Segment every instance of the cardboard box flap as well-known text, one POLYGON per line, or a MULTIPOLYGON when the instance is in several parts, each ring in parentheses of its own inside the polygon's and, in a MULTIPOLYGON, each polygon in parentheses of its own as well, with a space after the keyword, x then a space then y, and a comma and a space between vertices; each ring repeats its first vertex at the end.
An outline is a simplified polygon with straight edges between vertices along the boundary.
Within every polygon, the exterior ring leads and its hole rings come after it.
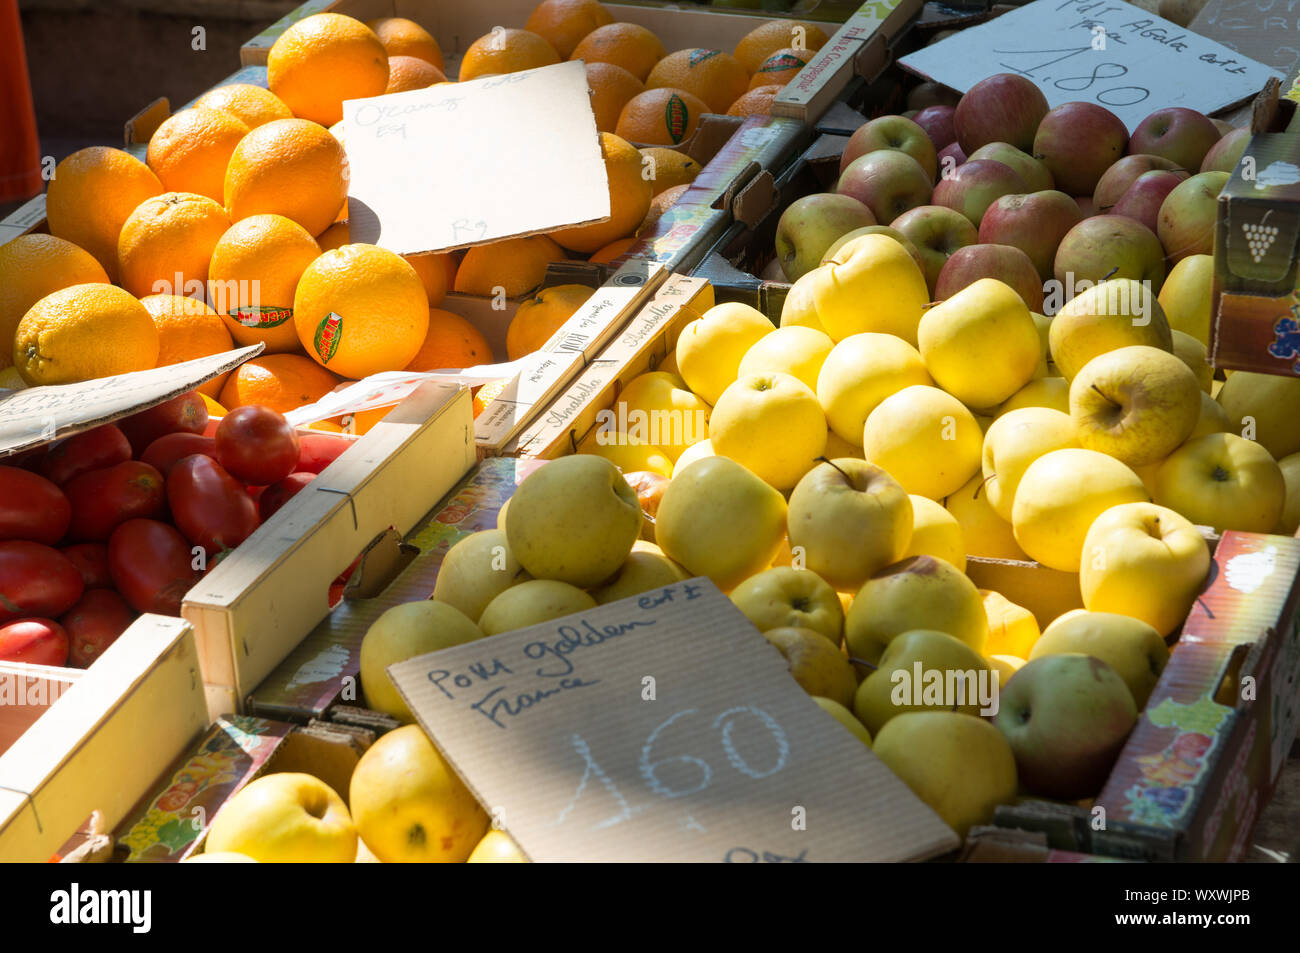
POLYGON ((0 389, 0 458, 107 423, 193 390, 203 383, 233 369, 262 351, 265 345, 259 344, 174 365, 67 385, 35 387, 13 392, 0 389))
POLYGON ((575 61, 515 73, 344 102, 344 129, 350 172, 348 203, 352 241, 379 245, 400 254, 442 251, 550 231, 557 228, 610 219, 608 182, 583 64, 575 61))
POLYGON ((1189 25, 1191 29, 1253 59, 1293 75, 1300 60, 1300 23, 1294 15, 1294 6, 1277 4, 1275 0, 1209 0, 1189 25))
POLYGON ((782 659, 730 600, 706 579, 698 578, 585 612, 411 659, 387 670, 418 720, 487 810, 533 861, 891 861, 927 859, 958 847, 959 838, 864 746, 817 705, 790 677, 782 659))

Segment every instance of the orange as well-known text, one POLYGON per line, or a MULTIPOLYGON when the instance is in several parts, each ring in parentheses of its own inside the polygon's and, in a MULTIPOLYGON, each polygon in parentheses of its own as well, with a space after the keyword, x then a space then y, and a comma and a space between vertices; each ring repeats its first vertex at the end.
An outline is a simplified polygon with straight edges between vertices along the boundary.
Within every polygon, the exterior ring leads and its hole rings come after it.
POLYGON ((102 266, 111 281, 118 278, 118 238, 123 224, 141 202, 165 191, 156 175, 142 162, 124 151, 103 147, 90 147, 71 154, 57 165, 46 195, 46 217, 50 234, 67 240, 89 252, 102 266))
POLYGON ((506 74, 559 63, 561 58, 551 44, 535 33, 517 29, 495 28, 492 32, 480 37, 472 43, 463 56, 458 79, 464 81, 490 74, 506 74))
POLYGON ((342 426, 333 420, 323 420, 311 423, 307 425, 308 429, 319 430, 319 431, 342 434, 347 432, 342 426))
POLYGON ((613 23, 613 17, 598 0, 543 0, 531 13, 525 25, 526 29, 543 37, 554 47, 562 58, 568 58, 580 41, 595 29, 613 23))
POLYGON ((425 60, 411 56, 398 55, 389 57, 389 79, 385 94, 426 88, 436 83, 443 82, 447 79, 440 69, 425 60))
POLYGON ((275 354, 258 356, 245 362, 230 373, 218 399, 220 404, 230 410, 247 405, 261 405, 283 413, 315 402, 341 383, 340 378, 321 367, 309 358, 299 354, 275 354))
MULTIPOLYGON (((148 311, 159 334, 160 346, 156 366, 162 367, 232 350, 234 346, 229 332, 216 313, 201 300, 171 295, 160 294, 143 297, 139 301, 148 311)), ((219 394, 226 375, 220 375, 197 387, 201 393, 214 397, 219 394)))
POLYGON ((333 223, 347 197, 346 158, 339 142, 326 128, 303 119, 285 119, 271 122, 254 129, 241 141, 231 157, 224 184, 225 203, 235 221, 257 214, 272 213, 283 215, 299 223, 313 236, 322 233, 333 223))
POLYGON ((755 73, 765 59, 778 50, 794 47, 815 51, 820 49, 829 39, 823 29, 814 23, 792 20, 769 20, 753 30, 740 40, 734 51, 734 57, 748 73, 755 73))
POLYGON ((546 288, 521 303, 508 328, 506 344, 508 359, 513 361, 539 350, 554 334, 594 293, 593 289, 582 285, 566 284, 546 288))
POLYGON ((714 113, 724 113, 732 103, 747 91, 749 84, 749 75, 745 69, 733 56, 719 50, 695 48, 676 51, 656 63, 646 80, 647 89, 670 88, 684 90, 702 99, 714 113))
POLYGON ((594 62, 585 64, 592 108, 596 121, 597 131, 614 133, 621 111, 628 101, 645 90, 642 82, 622 67, 607 63, 594 62))
POLYGON ((124 223, 118 241, 120 285, 137 297, 160 293, 202 296, 214 247, 231 224, 224 209, 209 197, 191 193, 170 192, 143 201, 124 223))
POLYGON ((155 368, 159 352, 159 335, 147 310, 131 293, 110 284, 92 283, 73 285, 50 294, 36 303, 19 322, 14 339, 14 362, 20 376, 29 385, 60 385, 155 368))
POLYGON ((413 267, 393 252, 372 245, 350 244, 321 255, 303 272, 294 297, 294 321, 300 339, 309 356, 327 368, 347 378, 362 378, 376 373, 403 369, 418 353, 428 331, 429 307, 424 287, 413 267))
POLYGON ((281 353, 301 350, 293 319, 293 301, 298 282, 305 269, 321 255, 321 249, 303 227, 283 216, 267 214, 249 217, 238 222, 224 233, 213 250, 209 274, 209 298, 236 343, 242 347, 264 342, 268 353, 281 353))
POLYGON ((380 40, 388 56, 411 56, 425 60, 441 70, 445 70, 444 58, 436 39, 416 22, 405 18, 391 17, 367 21, 367 25, 380 40))
POLYGON ((168 191, 197 193, 221 203, 226 170, 231 154, 250 129, 243 121, 226 112, 204 107, 194 107, 174 114, 161 124, 150 139, 147 151, 147 163, 168 191))
POLYGON ((587 63, 604 62, 620 66, 644 82, 655 64, 668 53, 656 34, 644 27, 636 24, 616 22, 596 28, 581 40, 568 58, 572 60, 582 60, 587 63))
POLYGON ((667 189, 655 195, 643 220, 637 228, 637 234, 640 235, 652 229, 654 225, 677 201, 688 189, 690 185, 679 185, 667 189))
POLYGON ((34 233, 20 236, 0 246, 0 370, 11 367, 14 335, 19 322, 29 309, 41 299, 54 292, 73 285, 95 283, 109 284, 105 270, 92 255, 68 241, 48 234, 34 233))
POLYGON ((749 91, 770 85, 783 86, 792 80, 795 76, 811 58, 812 51, 784 48, 774 52, 766 58, 752 76, 749 85, 749 91))
POLYGON ((642 176, 642 157, 639 151, 625 140, 609 133, 600 133, 601 147, 608 179, 611 217, 606 221, 558 230, 552 234, 558 243, 569 250, 586 253, 594 252, 614 240, 632 235, 649 208, 653 193, 651 183, 642 176))
POLYGON ((607 264, 619 258, 638 241, 635 235, 612 242, 590 255, 589 261, 593 263, 607 264))
POLYGON ((511 383, 510 379, 502 379, 479 386, 474 392, 473 403, 473 417, 477 418, 511 383))
POLYGON ((753 88, 736 100, 727 111, 728 116, 747 117, 753 115, 770 115, 773 101, 783 87, 779 85, 766 85, 753 88))
POLYGON ((624 108, 619 118, 616 129, 619 136, 630 141, 664 145, 678 144, 693 134, 702 115, 709 111, 707 105, 695 95, 680 89, 670 88, 659 88, 648 90, 632 98, 624 108))
POLYGON ((268 89, 250 84, 236 83, 214 88, 201 96, 192 104, 196 108, 201 106, 225 112, 242 121, 251 129, 277 119, 293 118, 293 114, 287 105, 268 89))
POLYGON ((360 21, 342 14, 320 13, 305 18, 290 26, 275 42, 268 54, 267 73, 269 90, 282 100, 297 117, 328 126, 342 119, 342 102, 347 99, 367 98, 383 94, 388 82, 387 52, 376 34, 360 21))
POLYGON ((337 221, 317 237, 316 240, 322 252, 336 249, 346 244, 350 244, 350 229, 347 221, 337 221))
POLYGON ((491 349, 484 335, 470 322, 457 314, 439 308, 429 308, 429 327, 424 341, 418 353, 403 369, 407 371, 420 372, 471 367, 492 362, 493 357, 491 349))
POLYGON ((424 288, 430 307, 434 307, 441 303, 446 295, 448 283, 448 273, 443 259, 448 256, 430 253, 401 256, 414 268, 424 288))
MULTIPOLYGON (((209 418, 218 418, 226 416, 228 412, 226 408, 220 404, 217 400, 207 394, 200 388, 199 393, 209 413, 209 418)), ((228 373, 222 380, 228 379, 230 375, 228 373)))
POLYGON ((468 249, 457 271, 453 287, 456 292, 491 297, 502 293, 507 297, 515 297, 527 293, 542 283, 548 262, 565 260, 564 252, 553 239, 544 235, 536 235, 475 246, 468 249))
POLYGON ((701 169, 700 164, 679 151, 661 147, 650 147, 639 150, 644 158, 649 158, 652 162, 650 168, 654 171, 651 177, 652 189, 656 195, 670 188, 680 185, 689 185, 698 175, 701 169))

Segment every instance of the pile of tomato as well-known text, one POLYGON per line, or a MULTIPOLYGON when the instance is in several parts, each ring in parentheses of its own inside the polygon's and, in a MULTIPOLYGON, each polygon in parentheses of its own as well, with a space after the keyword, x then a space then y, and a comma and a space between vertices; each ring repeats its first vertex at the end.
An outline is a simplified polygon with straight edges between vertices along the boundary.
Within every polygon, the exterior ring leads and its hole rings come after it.
POLYGON ((140 412, 0 462, 0 660, 86 668, 144 612, 179 616, 182 599, 191 588, 351 444, 346 438, 326 433, 298 434, 279 413, 264 407, 243 407, 212 421, 201 397, 193 391, 140 412))

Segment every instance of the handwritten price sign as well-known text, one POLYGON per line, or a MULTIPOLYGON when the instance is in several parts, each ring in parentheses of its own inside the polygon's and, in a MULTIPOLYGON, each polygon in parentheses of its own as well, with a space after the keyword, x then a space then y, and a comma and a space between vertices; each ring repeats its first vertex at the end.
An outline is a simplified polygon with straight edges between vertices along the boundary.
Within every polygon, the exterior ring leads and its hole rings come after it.
POLYGON ((979 81, 995 73, 1010 72, 1028 77, 1042 90, 1052 108, 1070 101, 1091 101, 1112 110, 1131 131, 1151 112, 1168 106, 1183 106, 1210 114, 1256 95, 1275 71, 1218 43, 1120 0, 1038 0, 902 58, 901 64, 914 72, 963 92, 979 81))
POLYGON ((789 676, 784 660, 708 579, 695 579, 587 612, 423 656, 388 669, 420 723, 491 814, 534 861, 686 861, 753 862, 881 861, 929 857, 957 846, 957 837, 857 740, 819 708, 789 676))

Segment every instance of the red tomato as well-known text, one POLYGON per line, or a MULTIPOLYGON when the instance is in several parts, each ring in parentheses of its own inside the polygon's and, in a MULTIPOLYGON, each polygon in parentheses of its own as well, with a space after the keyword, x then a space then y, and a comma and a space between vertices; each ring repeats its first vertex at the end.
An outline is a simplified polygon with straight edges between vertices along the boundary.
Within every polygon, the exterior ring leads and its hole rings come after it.
POLYGON ((84 585, 76 566, 60 552, 42 544, 26 541, 11 540, 0 542, 0 624, 16 619, 33 616, 56 618, 73 605, 82 594, 84 585))
POLYGON ((210 559, 223 550, 232 549, 244 541, 259 525, 256 505, 243 486, 217 462, 205 456, 195 455, 183 459, 175 465, 167 479, 167 496, 175 525, 188 541, 203 548, 210 559))
POLYGON ((61 540, 68 530, 72 512, 69 500, 59 487, 40 475, 10 466, 0 466, 0 539, 22 539, 52 545, 61 540))
POLYGON ((179 616, 182 599, 200 578, 202 574, 194 568, 195 555, 190 545, 178 531, 168 524, 149 519, 131 519, 116 528, 108 543, 109 563, 114 585, 129 605, 137 611, 179 616))
POLYGON ((86 668, 132 624, 137 615, 116 591, 109 589, 99 589, 85 592, 82 597, 59 621, 66 631, 69 641, 68 662, 72 667, 86 668))
POLYGON ((106 469, 89 472, 73 478, 64 489, 72 505, 72 519, 68 538, 84 541, 106 541, 117 526, 129 519, 161 517, 165 511, 165 485, 162 475, 154 468, 140 461, 128 461, 106 469))
POLYGON ((151 444, 140 457, 141 461, 152 466, 166 477, 175 463, 187 456, 198 454, 216 458, 216 444, 213 438, 191 433, 174 433, 160 437, 151 444))
POLYGON ((202 434, 208 422, 208 407, 197 392, 189 392, 118 421, 117 424, 129 441, 134 453, 138 455, 144 452, 153 441, 166 434, 183 432, 202 434))
POLYGON ((298 462, 294 472, 304 472, 319 473, 352 446, 355 441, 325 433, 312 433, 308 434, 298 434, 301 448, 298 462))
POLYGON ((300 453, 298 436, 282 414, 262 406, 244 406, 235 409, 222 419, 215 436, 218 462, 234 477, 246 484, 269 486, 294 472, 300 453))
POLYGON ((24 618, 0 626, 0 661, 27 663, 61 667, 66 665, 69 657, 69 638, 63 627, 58 623, 48 618, 24 618))
POLYGON ((266 488, 259 500, 259 510, 261 519, 264 523, 289 500, 308 485, 317 475, 313 473, 296 472, 291 474, 280 481, 266 488))
POLYGON ((82 473, 106 468, 132 459, 131 445, 118 427, 111 423, 62 440, 52 445, 40 465, 39 471, 56 485, 63 486, 74 477, 82 473))
POLYGON ((112 582, 108 564, 107 545, 99 542, 89 542, 62 547, 59 551, 75 565, 81 575, 85 590, 112 588, 112 582))

